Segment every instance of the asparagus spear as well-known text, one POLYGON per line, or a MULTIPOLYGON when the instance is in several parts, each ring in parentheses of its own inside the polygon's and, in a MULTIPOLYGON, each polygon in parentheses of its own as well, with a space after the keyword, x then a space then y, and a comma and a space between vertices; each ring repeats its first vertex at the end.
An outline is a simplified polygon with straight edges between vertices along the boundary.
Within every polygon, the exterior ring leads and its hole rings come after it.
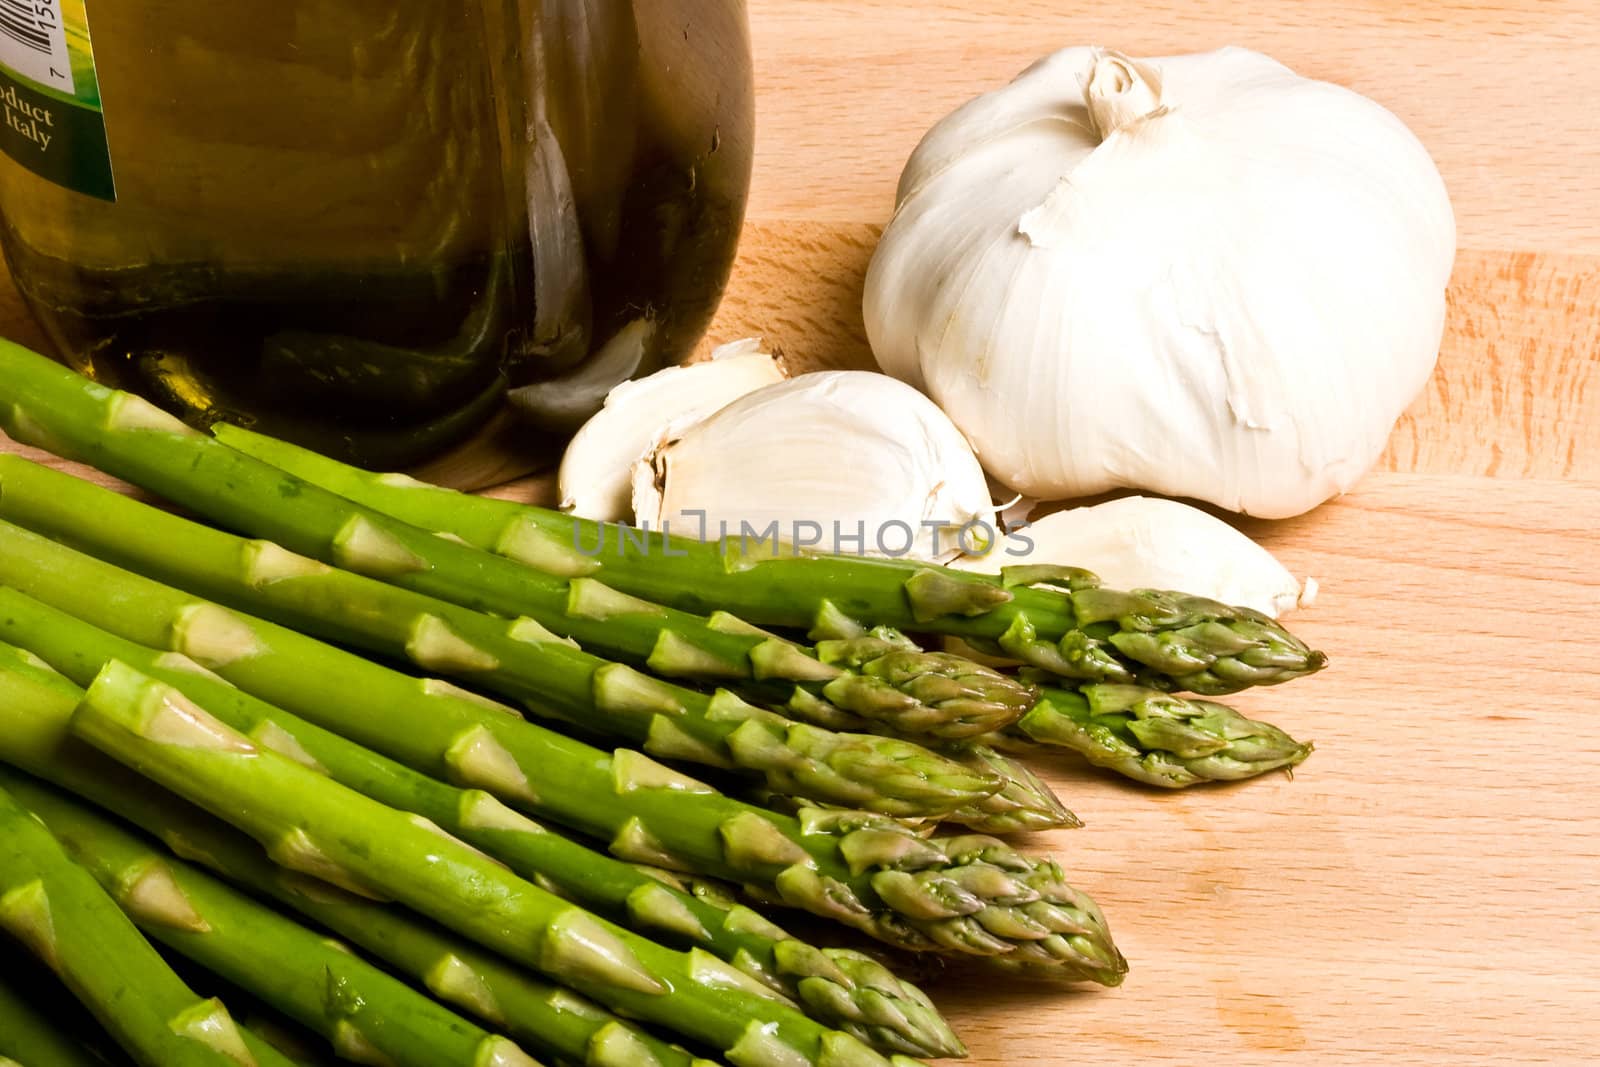
POLYGON ((668 1027, 720 1051, 741 1067, 776 1067, 887 1064, 886 1060, 849 1035, 822 1027, 740 972, 703 952, 677 953, 615 926, 521 879, 421 817, 387 808, 247 739, 171 688, 117 662, 104 669, 71 720, 73 734, 256 838, 280 864, 359 892, 390 897, 527 966, 532 967, 621 1012, 668 1027))
MULTIPOLYGON (((629 864, 598 854, 511 811, 484 791, 458 789, 430 778, 234 688, 179 654, 158 652, 114 636, 8 588, 0 586, 0 638, 35 654, 78 684, 87 686, 107 663, 118 660, 172 686, 236 730, 277 751, 319 768, 333 779, 388 806, 419 814, 508 864, 511 869, 648 936, 699 945, 787 996, 805 1003, 813 1017, 888 1051, 935 1057, 961 1054, 965 1049, 923 993, 883 972, 866 985, 852 980, 846 968, 856 954, 808 946, 743 906, 721 906, 669 887, 629 864)), ((692 785, 641 755, 621 755, 636 776, 692 785)))
POLYGON ((4 958, 4 946, 0 944, 0 960, 6 967, 0 974, 0 1065, 10 1063, 35 1067, 105 1067, 106 1062, 63 1032, 40 1008, 12 985, 10 972, 14 972, 13 961, 4 958))
MULTIPOLYGON (((872 991, 865 1000, 870 1004, 868 1028, 900 1029, 897 1017, 908 1010, 907 997, 921 1002, 923 1012, 937 1011, 921 990, 900 978, 883 962, 869 953, 847 948, 826 949, 833 964, 848 977, 851 987, 872 991)), ((685 893, 719 910, 735 910, 742 906, 728 884, 686 873, 640 864, 637 868, 659 882, 677 891, 685 893)), ((799 997, 809 1011, 827 1010, 837 1012, 840 1007, 824 1008, 825 1003, 836 999, 845 985, 805 981, 800 984, 799 997)), ((963 1057, 967 1055, 965 1046, 943 1055, 963 1057)))
MULTIPOLYGON (((940 752, 976 767, 987 767, 1005 782, 1000 792, 972 803, 946 818, 983 832, 998 833, 1081 825, 1044 783, 1020 764, 1001 753, 1037 753, 1059 747, 1079 753, 1093 764, 1148 784, 1174 789, 1207 782, 1237 781, 1297 765, 1311 753, 1313 745, 1299 742, 1272 724, 1250 719, 1232 708, 1211 701, 1183 698, 1159 689, 1134 684, 1090 683, 1067 689, 1054 686, 1047 672, 1029 669, 1022 674, 1036 689, 1037 702, 1014 725, 981 738, 942 746, 940 752)), ((837 719, 829 725, 845 728, 861 724, 837 719)))
POLYGON ((425 773, 489 791, 514 807, 544 815, 603 841, 621 858, 686 869, 756 887, 783 902, 845 923, 904 949, 962 954, 1019 956, 1070 975, 1116 985, 1126 968, 1093 901, 1067 884, 1057 863, 1022 856, 990 837, 923 839, 892 820, 861 813, 805 812, 803 819, 780 815, 712 793, 680 789, 629 773, 628 762, 515 717, 462 691, 394 671, 276 625, 251 619, 126 572, 0 520, 0 581, 129 640, 190 656, 247 691, 425 773))
POLYGON ((218 427, 217 435, 228 444, 303 479, 419 526, 451 534, 479 547, 547 568, 566 566, 628 594, 693 612, 726 611, 757 625, 804 628, 839 615, 860 621, 986 640, 1016 658, 1070 679, 1145 684, 1215 695, 1281 682, 1321 669, 1327 657, 1311 650, 1267 615, 1176 592, 1102 590, 1087 572, 1017 566, 999 578, 961 573, 910 561, 804 556, 745 536, 706 542, 597 523, 546 509, 452 492, 391 475, 372 475, 294 446, 234 427, 218 427), (1032 588, 1038 579, 1067 577, 1066 588, 1032 588))
POLYGON ((287 1067, 288 1062, 269 1046, 237 1027, 220 1001, 201 1000, 179 980, 87 872, 74 865, 42 824, 10 795, 0 789, 0 924, 57 972, 78 999, 85 1004, 123 1049, 146 1067, 269 1065, 287 1067))
MULTIPOLYGON (((533 643, 507 636, 504 623, 347 573, 317 568, 307 561, 192 524, 16 457, 0 457, 0 513, 93 546, 95 550, 185 578, 183 584, 216 593, 233 603, 264 604, 276 617, 306 626, 325 625, 336 612, 366 627, 354 636, 335 625, 331 635, 380 645, 386 629, 389 652, 417 657, 418 632, 442 619, 447 643, 464 634, 472 635, 471 649, 497 660, 496 670, 479 673, 514 694, 550 697, 554 690, 538 688, 538 675, 509 669, 541 648, 557 659, 582 655, 552 641, 533 643), (252 582, 248 576, 273 575, 289 566, 292 577, 252 582)), ((666 688, 615 664, 596 670, 568 659, 569 679, 592 679, 568 691, 567 712, 576 718, 587 701, 632 708, 636 732, 656 755, 720 758, 678 730, 684 719, 657 713, 664 701, 698 705, 709 718, 739 713, 754 717, 726 736, 748 766, 765 763, 771 790, 908 817, 924 817, 935 793, 944 795, 935 812, 984 832, 1071 824, 1043 782, 990 760, 958 756, 944 765, 968 764, 966 783, 948 774, 932 779, 925 751, 884 739, 872 744, 858 735, 823 734, 801 726, 783 726, 725 693, 712 698, 666 688), (798 762, 793 748, 805 744, 815 756, 819 737, 827 757, 798 762), (978 796, 948 811, 958 787, 978 796), (866 760, 865 767, 850 767, 865 751, 891 758, 866 760), (922 772, 883 774, 886 767, 900 772, 908 760, 922 772), (875 792, 863 796, 862 779, 875 782, 875 792), (773 744, 782 729, 789 745, 773 744)), ((1219 705, 1154 700, 1143 703, 1148 708, 1184 709, 1193 726, 1178 753, 1164 751, 1161 740, 1178 740, 1175 731, 1157 731, 1157 722, 1121 733, 1124 740, 1104 759, 1106 741, 1086 746, 1099 762, 1144 781, 1154 775, 1169 785, 1262 772, 1304 759, 1304 748, 1264 723, 1240 734, 1244 722, 1219 705), (1189 775, 1166 768, 1210 756, 1189 775), (1209 731, 1202 753, 1193 738, 1209 731)), ((1029 711, 1027 732, 1038 741, 1070 746, 1076 731, 1062 727, 1063 690, 1055 699, 1029 711)), ((1104 690, 1132 694, 1132 686, 1104 690)), ((445 651, 463 653, 457 641, 445 651)))
POLYGON ((756 704, 778 709, 799 721, 833 730, 877 733, 934 743, 963 740, 984 734, 984 722, 1012 723, 1037 699, 1033 688, 959 655, 927 652, 905 637, 854 629, 816 642, 814 648, 828 663, 853 668, 860 672, 829 683, 828 689, 870 678, 878 685, 870 707, 863 709, 864 699, 829 701, 809 687, 758 681, 729 681, 729 688, 756 704), (1006 695, 1004 715, 992 712, 997 703, 995 676, 1015 691, 1006 695))
POLYGON ((999 792, 975 802, 958 813, 962 824, 978 832, 997 834, 1081 827, 1081 820, 1065 807, 1052 789, 1027 767, 985 744, 968 741, 941 751, 977 769, 983 769, 1000 777, 1006 783, 999 792))
POLYGON ((537 1067, 536 1063, 510 1040, 488 1033, 321 936, 177 860, 169 858, 76 803, 15 774, 0 772, 0 784, 39 816, 72 858, 91 874, 146 935, 252 994, 328 1039, 342 1057, 360 1062, 381 1062, 419 1067, 537 1067))
POLYGON ((1208 701, 1186 699, 1137 686, 1108 684, 1083 686, 1079 690, 1045 689, 1041 701, 1008 732, 1029 742, 1072 749, 1097 766, 1107 767, 1135 780, 1162 787, 1177 788, 1205 782, 1240 780, 1301 763, 1313 750, 1271 724, 1249 719, 1233 709, 1208 701))
POLYGON ((31 435, 246 535, 266 538, 302 554, 470 607, 515 618, 525 616, 598 652, 647 665, 656 673, 719 682, 735 679, 786 681, 796 699, 833 701, 858 714, 922 723, 949 736, 972 736, 1014 721, 1031 702, 1029 694, 1012 679, 943 654, 880 649, 889 662, 850 642, 830 642, 821 655, 721 616, 714 621, 656 604, 641 604, 575 572, 585 562, 573 551, 568 574, 550 574, 419 529, 312 485, 190 429, 133 395, 111 392, 38 355, 7 342, 0 345, 0 423, 27 440, 31 435))
MULTIPOLYGON (((234 1020, 300 1067, 335 1067, 348 1061, 340 1057, 324 1036, 307 1028, 265 1003, 262 999, 155 940, 151 939, 175 973, 193 988, 226 1003, 234 1020)), ((188 804, 142 780, 143 792, 160 798, 160 802, 192 809, 188 804)), ((31 775, 20 775, 40 788, 50 790, 51 786, 31 775)), ((83 748, 106 765, 120 766, 90 749, 83 748)), ((89 810, 104 814, 90 804, 89 810)), ((126 830, 120 820, 115 825, 126 830)), ((0 765, 0 773, 8 770, 0 765)))
POLYGON ((93 551, 299 628, 452 674, 601 731, 622 734, 657 755, 762 773, 774 790, 899 816, 939 816, 998 789, 1001 782, 903 740, 858 734, 841 734, 792 722, 722 691, 713 696, 664 682, 580 651, 527 619, 511 622, 315 562, 266 542, 249 541, 190 522, 119 494, 13 456, 0 456, 0 514, 34 529, 84 545, 93 551))
POLYGON ((396 908, 385 906, 275 865, 254 841, 70 737, 67 724, 84 693, 77 687, 26 662, 15 648, 0 644, 0 648, 0 757, 137 825, 178 852, 253 891, 274 898, 406 973, 445 1001, 568 1062, 604 1067, 649 1053, 660 1067, 707 1067, 568 990, 541 981, 499 957, 458 940, 396 908))
MULTIPOLYGON (((978 832, 992 834, 1082 827, 1081 821, 1061 804, 1054 791, 1025 766, 999 751, 997 746, 1004 746, 1020 752, 1027 748, 1041 748, 1023 735, 992 735, 987 744, 970 741, 942 748, 946 755, 986 768, 1005 779, 1006 784, 1002 791, 957 812, 950 818, 978 832)), ((776 811, 798 814, 814 806, 804 801, 758 789, 745 794, 751 802, 776 811)))
MULTIPOLYGON (((321 1036, 292 1021, 235 987, 221 989, 216 995, 233 1006, 232 1010, 239 1023, 299 1067, 337 1067, 343 1062, 321 1036)), ((168 954, 169 962, 176 962, 180 975, 182 966, 198 971, 197 967, 174 954, 168 954)), ((212 990, 224 984, 214 975, 206 975, 203 980, 212 990)))

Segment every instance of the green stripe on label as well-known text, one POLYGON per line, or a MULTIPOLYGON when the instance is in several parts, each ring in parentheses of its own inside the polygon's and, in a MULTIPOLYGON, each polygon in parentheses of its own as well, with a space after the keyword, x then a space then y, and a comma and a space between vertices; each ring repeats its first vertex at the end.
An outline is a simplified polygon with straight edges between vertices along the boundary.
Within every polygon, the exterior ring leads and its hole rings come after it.
POLYGON ((116 201, 111 163, 84 0, 0 0, 0 151, 32 172, 58 185, 103 200, 116 201))
POLYGON ((38 92, 11 75, 9 71, 0 68, 0 151, 35 173, 59 185, 104 200, 115 201, 115 193, 103 116, 95 109, 38 92))

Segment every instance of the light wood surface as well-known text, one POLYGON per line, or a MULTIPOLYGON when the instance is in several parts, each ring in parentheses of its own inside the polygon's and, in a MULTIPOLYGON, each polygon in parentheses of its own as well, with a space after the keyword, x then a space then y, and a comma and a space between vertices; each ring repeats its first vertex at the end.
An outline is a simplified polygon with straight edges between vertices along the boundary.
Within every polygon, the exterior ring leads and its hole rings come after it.
MULTIPOLYGON (((763 334, 802 367, 869 365, 859 314, 861 278, 903 159, 925 127, 962 99, 1002 82, 1047 48, 1096 42, 1150 55, 1240 42, 1378 98, 1411 124, 1438 158, 1458 210, 1461 246, 1440 373, 1399 429, 1382 468, 1350 495, 1292 522, 1246 526, 1298 573, 1316 575, 1325 592, 1294 626, 1334 657, 1323 676, 1236 701, 1319 744, 1301 772, 1222 789, 1156 795, 1056 760, 1043 767, 1089 826, 1029 842, 1059 854, 1077 882, 1104 905, 1133 969, 1123 989, 1057 992, 953 974, 934 986, 983 1066, 1064 1064, 1593 1064, 1600 1046, 1600 834, 1595 830, 1600 789, 1600 583, 1595 562, 1600 492, 1600 3, 1544 0, 1498 3, 1321 0, 1303 3, 846 2, 751 0, 761 95, 757 177, 741 260, 713 338, 763 334)), ((7 291, 0 298, 0 331, 27 341, 33 336, 7 291)), ((535 482, 507 492, 534 497, 547 488, 535 482)))
POLYGON ((1600 485, 1390 473, 1373 477, 1360 491, 1293 522, 1251 528, 1295 570, 1324 580, 1319 603, 1293 619, 1296 630, 1335 657, 1328 672, 1289 687, 1236 698, 1236 703, 1318 744, 1299 773, 1217 790, 1156 795, 1062 766, 1053 779, 1088 826, 1051 836, 1050 845, 1106 908, 1133 969, 1121 990, 1014 1000, 1015 992, 972 981, 946 998, 982 1064, 1419 1064, 1593 1064, 1600 990, 1600 911, 1593 905, 1600 855, 1591 812, 1600 766, 1600 677, 1587 650, 1600 614, 1600 583, 1590 562, 1600 485))

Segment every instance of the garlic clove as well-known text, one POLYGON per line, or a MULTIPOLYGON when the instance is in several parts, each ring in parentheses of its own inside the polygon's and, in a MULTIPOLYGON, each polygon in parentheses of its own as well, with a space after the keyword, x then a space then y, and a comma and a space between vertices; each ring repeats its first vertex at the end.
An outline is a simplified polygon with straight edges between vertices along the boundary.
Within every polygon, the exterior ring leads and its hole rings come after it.
POLYGON ((751 337, 715 348, 709 361, 667 368, 641 379, 621 383, 610 390, 600 411, 584 424, 567 448, 557 478, 562 508, 583 517, 603 521, 625 521, 632 517, 632 467, 663 439, 676 436, 734 400, 757 389, 783 381, 787 375, 776 356, 762 351, 760 340, 751 337))
POLYGON ((996 550, 983 557, 966 556, 950 564, 956 568, 996 574, 1006 565, 1051 563, 1081 567, 1096 573, 1109 587, 1170 589, 1207 597, 1226 603, 1253 608, 1275 617, 1313 602, 1318 586, 1311 578, 1302 585, 1274 556, 1230 525, 1197 508, 1168 499, 1134 496, 1055 513, 1010 535, 996 550))
POLYGON ((752 392, 666 441, 635 467, 633 505, 637 521, 696 537, 740 536, 831 552, 935 558, 955 548, 958 529, 981 523, 966 536, 975 542, 994 530, 994 511, 984 473, 964 436, 930 400, 904 383, 869 371, 837 371, 808 374, 752 392))

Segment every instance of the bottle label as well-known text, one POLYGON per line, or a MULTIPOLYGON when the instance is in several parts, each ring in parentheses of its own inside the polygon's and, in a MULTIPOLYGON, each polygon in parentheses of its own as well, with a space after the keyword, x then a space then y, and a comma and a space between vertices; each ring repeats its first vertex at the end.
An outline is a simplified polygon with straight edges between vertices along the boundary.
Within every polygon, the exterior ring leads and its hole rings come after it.
POLYGON ((33 172, 61 186, 108 201, 115 201, 110 159, 84 0, 0 0, 0 151, 33 172))

